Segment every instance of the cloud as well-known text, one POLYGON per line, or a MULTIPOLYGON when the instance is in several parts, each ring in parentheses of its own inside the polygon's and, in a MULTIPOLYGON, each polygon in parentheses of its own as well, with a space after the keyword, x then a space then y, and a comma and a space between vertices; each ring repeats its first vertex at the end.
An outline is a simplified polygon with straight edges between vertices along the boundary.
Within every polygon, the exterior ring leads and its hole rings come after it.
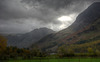
POLYGON ((52 29, 56 31, 58 31, 64 28, 59 28, 63 25, 62 22, 57 20, 58 17, 64 16, 68 16, 72 17, 73 20, 69 22, 69 21, 65 23, 65 25, 63 26, 67 27, 74 22, 77 15, 84 10, 91 4, 94 2, 98 1, 100 0, 94 0, 96 1, 92 0, 0 0, 0 32, 3 33, 23 33, 28 32, 36 28, 45 27, 52 29))

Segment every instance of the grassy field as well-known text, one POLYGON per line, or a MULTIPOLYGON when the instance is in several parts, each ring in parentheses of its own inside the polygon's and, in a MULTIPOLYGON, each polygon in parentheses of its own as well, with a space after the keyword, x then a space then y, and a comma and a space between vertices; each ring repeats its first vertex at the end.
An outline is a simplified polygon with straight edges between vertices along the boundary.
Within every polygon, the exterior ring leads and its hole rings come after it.
POLYGON ((28 60, 10 60, 5 62, 100 62, 100 59, 98 58, 88 58, 84 59, 82 58, 80 59, 40 59, 28 60))

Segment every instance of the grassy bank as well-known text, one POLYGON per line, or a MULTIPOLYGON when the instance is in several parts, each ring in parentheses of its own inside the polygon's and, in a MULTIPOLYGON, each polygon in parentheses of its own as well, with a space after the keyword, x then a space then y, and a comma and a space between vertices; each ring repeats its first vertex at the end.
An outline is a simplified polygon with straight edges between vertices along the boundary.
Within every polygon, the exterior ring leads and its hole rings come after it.
POLYGON ((5 62, 100 62, 100 58, 79 58, 81 59, 77 58, 73 58, 67 59, 69 58, 65 58, 61 59, 38 59, 26 60, 9 60, 5 62))

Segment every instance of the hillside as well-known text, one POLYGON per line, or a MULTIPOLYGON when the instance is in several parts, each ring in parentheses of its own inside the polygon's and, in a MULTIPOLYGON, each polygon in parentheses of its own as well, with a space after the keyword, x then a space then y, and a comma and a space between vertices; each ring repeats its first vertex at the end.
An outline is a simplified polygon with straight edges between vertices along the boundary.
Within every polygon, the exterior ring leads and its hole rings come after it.
POLYGON ((100 19, 97 20, 92 24, 85 28, 81 31, 81 30, 73 34, 68 37, 66 37, 66 38, 62 40, 65 44, 63 46, 67 48, 67 47, 70 48, 74 49, 76 52, 85 52, 86 51, 88 47, 90 47, 94 49, 99 49, 100 51, 100 27, 99 29, 100 25, 100 19), (67 42, 66 43, 66 41, 67 41, 67 42), (67 46, 64 46, 65 45, 67 46))
POLYGON ((46 28, 41 28, 37 29, 34 29, 33 31, 23 34, 9 35, 7 36, 8 42, 7 41, 9 47, 10 46, 17 46, 19 48, 26 48, 30 46, 32 44, 36 42, 45 36, 49 34, 54 33, 54 31, 50 29, 46 28))
POLYGON ((32 45, 31 48, 35 46, 39 46, 41 48, 45 50, 49 50, 48 49, 56 51, 56 49, 60 46, 64 45, 65 44, 70 45, 68 44, 82 43, 82 44, 86 42, 87 44, 87 42, 91 42, 92 38, 93 38, 94 42, 96 37, 97 39, 99 36, 99 31, 100 31, 99 29, 100 25, 99 27, 100 21, 99 23, 100 19, 99 21, 100 15, 100 7, 99 9, 100 5, 100 2, 95 2, 97 3, 94 3, 91 5, 85 10, 80 14, 78 16, 73 24, 67 28, 54 34, 51 34, 43 38, 38 42, 37 43, 32 45), (87 41, 88 40, 89 40, 91 41, 87 41))

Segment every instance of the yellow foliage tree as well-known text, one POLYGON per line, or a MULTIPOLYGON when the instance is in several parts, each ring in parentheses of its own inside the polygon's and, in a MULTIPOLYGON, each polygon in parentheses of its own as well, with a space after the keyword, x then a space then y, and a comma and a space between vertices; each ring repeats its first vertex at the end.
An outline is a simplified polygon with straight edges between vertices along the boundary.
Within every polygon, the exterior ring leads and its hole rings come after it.
POLYGON ((87 51, 88 49, 88 53, 91 53, 89 54, 94 53, 92 48, 88 47, 87 51))
POLYGON ((95 52, 97 56, 100 56, 100 52, 97 48, 95 52))
POLYGON ((5 51, 7 46, 7 42, 6 38, 0 35, 0 55, 5 51))

